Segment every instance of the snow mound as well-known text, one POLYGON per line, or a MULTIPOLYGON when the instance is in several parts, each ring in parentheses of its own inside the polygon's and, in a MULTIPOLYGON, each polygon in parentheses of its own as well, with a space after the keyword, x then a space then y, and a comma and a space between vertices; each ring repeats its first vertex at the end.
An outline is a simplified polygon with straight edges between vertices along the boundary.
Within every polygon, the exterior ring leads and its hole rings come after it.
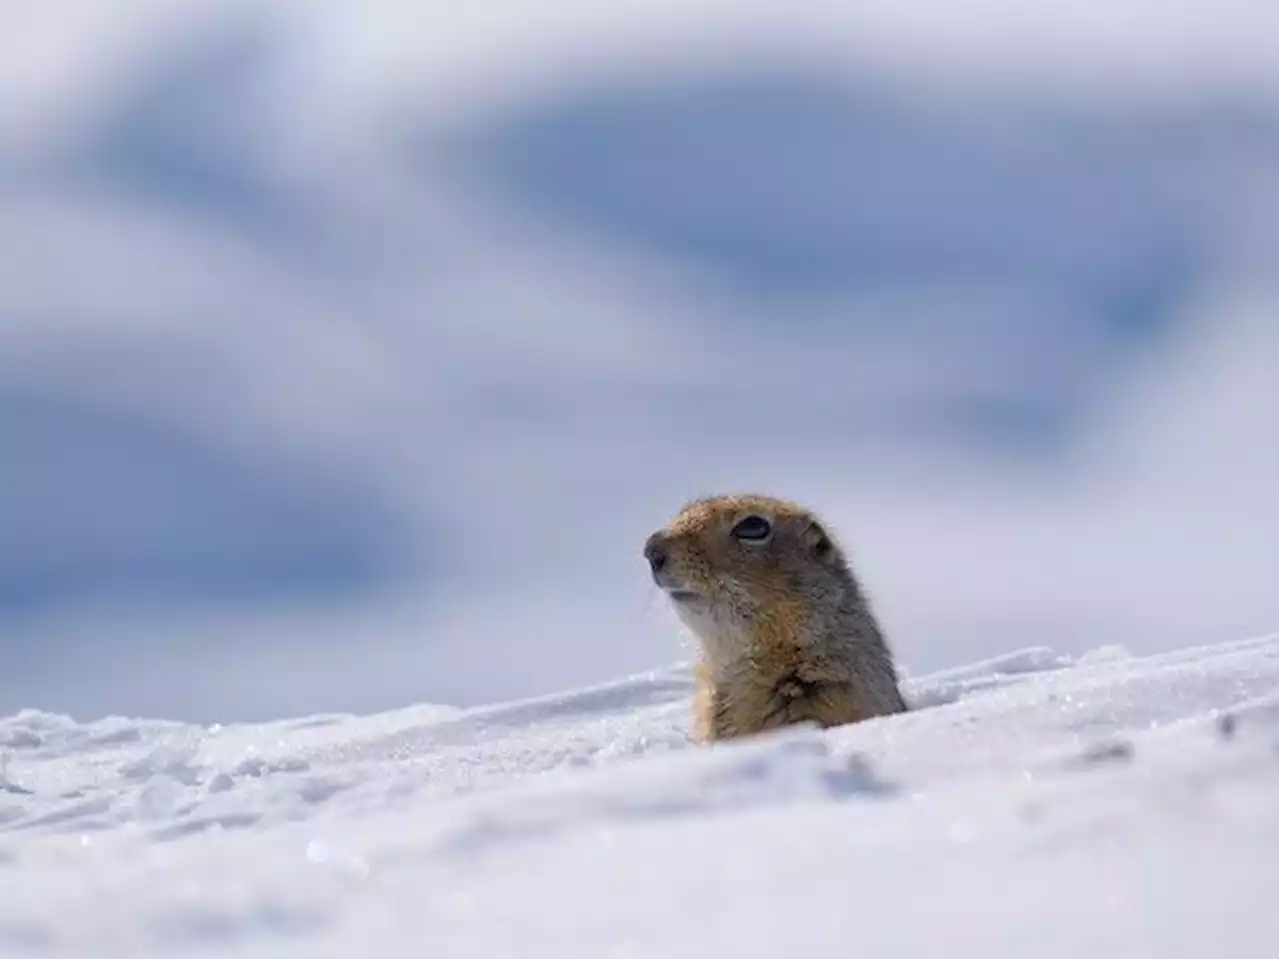
POLYGON ((1075 659, 1036 646, 903 683, 912 711, 832 731, 802 726, 705 750, 689 743, 690 682, 683 666, 570 693, 475 709, 422 706, 371 716, 331 715, 257 725, 202 726, 114 717, 90 723, 28 709, 0 722, 0 955, 468 956, 846 956, 963 954, 1038 955, 1264 956, 1276 953, 1278 645, 1275 635, 1143 658, 1110 647, 1075 659))

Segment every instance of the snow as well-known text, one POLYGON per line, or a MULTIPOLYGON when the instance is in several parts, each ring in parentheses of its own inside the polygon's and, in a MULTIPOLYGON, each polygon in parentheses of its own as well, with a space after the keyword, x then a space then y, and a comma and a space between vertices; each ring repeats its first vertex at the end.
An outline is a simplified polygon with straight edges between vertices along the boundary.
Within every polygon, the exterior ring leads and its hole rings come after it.
POLYGON ((1081 956, 1273 956, 1277 946, 1277 635, 1139 657, 1113 646, 1075 657, 1038 646, 903 682, 911 712, 829 731, 800 727, 707 749, 689 743, 690 688, 686 665, 554 696, 470 709, 425 705, 374 715, 323 715, 272 723, 204 726, 114 717, 88 723, 28 709, 0 722, 0 954, 18 956, 654 956, 1081 956))

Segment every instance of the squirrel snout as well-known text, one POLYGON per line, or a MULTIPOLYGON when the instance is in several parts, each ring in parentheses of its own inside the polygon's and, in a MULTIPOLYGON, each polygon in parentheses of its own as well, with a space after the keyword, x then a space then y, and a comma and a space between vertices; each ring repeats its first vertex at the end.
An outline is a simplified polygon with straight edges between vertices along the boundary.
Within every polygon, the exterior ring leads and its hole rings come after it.
POLYGON ((656 576, 666 567, 668 559, 668 552, 659 532, 649 537, 645 545, 644 554, 650 566, 652 573, 656 576))

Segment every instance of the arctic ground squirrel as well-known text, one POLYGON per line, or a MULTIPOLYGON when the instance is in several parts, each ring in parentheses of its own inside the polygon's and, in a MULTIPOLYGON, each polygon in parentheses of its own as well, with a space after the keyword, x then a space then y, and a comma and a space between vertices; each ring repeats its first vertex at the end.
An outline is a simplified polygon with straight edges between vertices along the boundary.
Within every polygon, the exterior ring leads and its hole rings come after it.
POLYGON ((694 633, 701 650, 695 670, 694 736, 699 742, 710 743, 801 722, 833 727, 906 710, 891 652, 841 547, 826 526, 808 510, 792 502, 762 495, 732 495, 700 499, 686 505, 666 526, 649 536, 643 549, 654 581, 668 595, 679 618, 694 633))

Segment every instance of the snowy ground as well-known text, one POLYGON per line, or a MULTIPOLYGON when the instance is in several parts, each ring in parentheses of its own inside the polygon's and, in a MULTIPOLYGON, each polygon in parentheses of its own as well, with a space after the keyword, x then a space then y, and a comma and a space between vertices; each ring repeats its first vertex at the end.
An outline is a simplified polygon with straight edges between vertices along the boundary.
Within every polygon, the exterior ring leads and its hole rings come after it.
POLYGON ((201 726, 117 718, 86 724, 31 710, 0 721, 0 955, 767 957, 968 955, 1132 957, 1275 956, 1277 945, 1277 637, 1272 636, 1145 657, 1105 648, 1075 660, 1038 647, 906 682, 913 713, 825 733, 806 728, 705 751, 687 744, 689 684, 682 667, 557 696, 479 709, 424 706, 373 716, 323 716, 261 725, 201 726))

